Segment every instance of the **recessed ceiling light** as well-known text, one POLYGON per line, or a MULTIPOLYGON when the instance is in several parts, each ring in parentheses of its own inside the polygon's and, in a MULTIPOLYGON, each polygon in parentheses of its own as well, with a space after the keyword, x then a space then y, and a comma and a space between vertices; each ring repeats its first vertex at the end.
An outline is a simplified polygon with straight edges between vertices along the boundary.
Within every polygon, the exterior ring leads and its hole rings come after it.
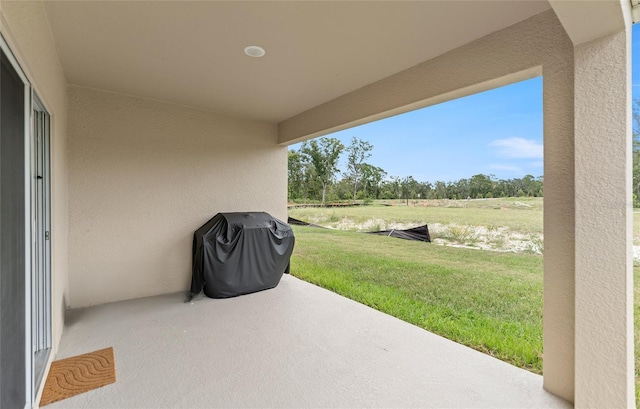
POLYGON ((245 54, 252 57, 260 57, 264 56, 266 52, 265 51, 264 49, 258 46, 249 46, 244 49, 245 54))

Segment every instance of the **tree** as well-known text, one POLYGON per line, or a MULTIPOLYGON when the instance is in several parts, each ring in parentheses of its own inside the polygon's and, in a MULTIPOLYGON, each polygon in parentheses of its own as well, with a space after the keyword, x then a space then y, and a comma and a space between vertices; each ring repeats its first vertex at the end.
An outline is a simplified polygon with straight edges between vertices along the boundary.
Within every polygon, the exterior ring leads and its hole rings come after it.
POLYGON ((305 167, 303 155, 301 155, 298 151, 292 150, 288 152, 288 194, 289 200, 298 199, 303 195, 304 177, 304 173, 305 167))
POLYGON ((431 183, 429 182, 420 182, 418 186, 418 193, 420 198, 426 199, 430 198, 430 195, 433 187, 431 183))
POLYGON ((389 182, 389 184, 393 193, 393 198, 397 198, 398 199, 402 198, 402 193, 401 184, 402 180, 400 177, 396 176, 391 176, 389 182))
POLYGON ((407 176, 406 178, 402 179, 401 183, 401 187, 402 193, 406 201, 407 207, 409 204, 409 197, 414 198, 415 194, 418 189, 419 183, 411 176, 407 176))
POLYGON ((386 176, 386 172, 382 168, 378 167, 365 163, 363 163, 361 167, 361 179, 364 185, 364 193, 365 199, 367 196, 367 188, 373 194, 373 198, 378 198, 380 184, 386 176))
POLYGON ((353 196, 354 204, 356 199, 358 182, 360 178, 363 164, 365 160, 371 157, 371 151, 374 147, 367 141, 361 140, 353 136, 351 143, 347 149, 348 153, 347 166, 348 172, 353 182, 353 196))
POLYGON ((322 203, 324 206, 326 196, 327 186, 333 181, 335 174, 339 172, 337 168, 338 161, 341 154, 344 149, 344 145, 338 140, 334 138, 328 138, 324 137, 317 140, 305 141, 300 149, 300 151, 313 166, 315 170, 316 176, 322 186, 322 203))
POLYGON ((491 180, 491 175, 489 176, 482 174, 478 174, 471 177, 469 181, 470 189, 470 196, 473 198, 484 198, 486 194, 492 191, 493 184, 491 180))
POLYGON ((444 199, 448 198, 447 186, 445 182, 441 181, 436 181, 435 184, 435 198, 438 199, 444 199))

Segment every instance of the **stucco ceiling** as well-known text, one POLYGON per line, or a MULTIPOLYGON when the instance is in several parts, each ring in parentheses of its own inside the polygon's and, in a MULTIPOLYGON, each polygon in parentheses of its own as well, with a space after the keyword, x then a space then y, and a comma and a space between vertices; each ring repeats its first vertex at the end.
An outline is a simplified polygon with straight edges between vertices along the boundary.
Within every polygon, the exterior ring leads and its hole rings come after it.
POLYGON ((269 1, 247 2, 71 2, 46 1, 46 9, 68 83, 161 100, 242 117, 277 122, 441 54, 548 9, 548 1, 498 1, 346 2, 321 1, 275 2, 269 1), (249 58, 242 52, 247 45, 259 45, 266 49, 266 57, 249 58))

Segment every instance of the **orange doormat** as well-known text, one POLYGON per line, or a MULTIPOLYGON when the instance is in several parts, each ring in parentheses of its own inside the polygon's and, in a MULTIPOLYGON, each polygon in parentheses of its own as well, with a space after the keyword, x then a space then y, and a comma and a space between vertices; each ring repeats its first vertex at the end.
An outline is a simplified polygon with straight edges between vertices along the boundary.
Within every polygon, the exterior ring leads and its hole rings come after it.
POLYGON ((40 406, 44 406, 51 403, 64 399, 116 382, 113 349, 113 347, 104 349, 73 357, 55 361, 51 364, 51 368, 48 375, 40 402, 40 406))

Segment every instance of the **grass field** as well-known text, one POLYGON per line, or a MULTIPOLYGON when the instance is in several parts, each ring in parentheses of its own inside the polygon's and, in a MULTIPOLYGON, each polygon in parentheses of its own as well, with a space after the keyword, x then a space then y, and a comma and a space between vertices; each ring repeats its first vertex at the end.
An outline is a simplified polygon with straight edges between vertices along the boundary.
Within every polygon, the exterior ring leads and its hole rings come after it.
POLYGON ((387 202, 385 206, 382 202, 367 206, 336 208, 298 208, 289 210, 289 216, 331 228, 350 231, 370 231, 405 228, 428 224, 431 236, 435 243, 488 250, 526 252, 543 254, 542 223, 542 198, 509 198, 508 199, 466 200, 455 201, 449 200, 435 200, 413 201, 407 206, 405 202, 387 202))
POLYGON ((372 229, 358 228, 358 226, 382 227, 377 230, 382 230, 391 225, 449 224, 468 225, 491 227, 506 227, 510 229, 530 233, 542 233, 542 198, 508 198, 504 199, 470 200, 435 200, 411 201, 408 207, 404 201, 378 201, 373 205, 365 206, 338 208, 298 208, 289 210, 289 216, 330 227, 339 228, 344 225, 351 227, 342 230, 362 231, 372 229), (354 223, 352 228, 350 223, 345 223, 345 219, 354 223), (386 206, 382 203, 394 204, 390 206, 386 206))
MULTIPOLYGON (((500 231, 536 240, 542 237, 542 200, 517 198, 469 201, 435 201, 389 206, 381 205, 331 209, 319 208, 290 209, 289 216, 338 229, 352 230, 340 231, 295 226, 296 246, 292 260, 292 274, 306 280, 438 334, 536 373, 542 373, 542 255, 531 251, 504 251, 484 251, 467 244, 462 249, 455 237, 443 237, 437 245, 362 234, 355 231, 399 228, 424 224, 445 226, 435 236, 451 227, 466 228, 482 233, 500 231)), ((635 287, 636 352, 636 381, 640 364, 638 336, 640 309, 640 286, 635 287)), ((640 244, 640 216, 634 219, 634 244, 640 244)), ((640 278, 640 269, 636 266, 634 274, 637 283, 640 278)))

